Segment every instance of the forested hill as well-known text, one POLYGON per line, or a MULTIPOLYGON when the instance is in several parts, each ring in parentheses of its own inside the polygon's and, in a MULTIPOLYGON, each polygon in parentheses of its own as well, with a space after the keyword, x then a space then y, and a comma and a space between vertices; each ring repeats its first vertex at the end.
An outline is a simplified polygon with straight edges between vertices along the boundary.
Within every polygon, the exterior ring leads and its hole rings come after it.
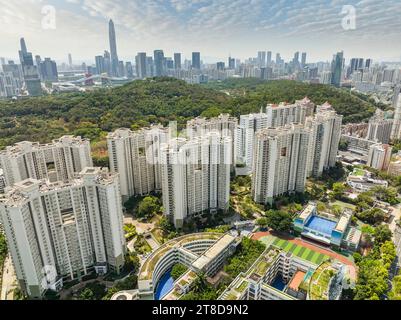
POLYGON ((328 86, 304 84, 292 81, 276 81, 265 83, 255 80, 230 80, 226 82, 204 86, 190 85, 177 79, 160 78, 155 80, 135 81, 124 86, 112 89, 103 89, 88 93, 63 94, 13 101, 0 101, 0 148, 24 140, 47 142, 64 134, 74 134, 89 138, 94 141, 102 140, 106 133, 120 127, 131 127, 136 128, 159 122, 165 125, 172 120, 177 120, 182 127, 189 118, 201 115, 210 117, 226 111, 236 116, 257 111, 267 103, 277 103, 282 101, 293 102, 306 96, 319 105, 327 100, 344 116, 346 122, 365 120, 371 116, 375 109, 374 105, 348 93, 328 86))

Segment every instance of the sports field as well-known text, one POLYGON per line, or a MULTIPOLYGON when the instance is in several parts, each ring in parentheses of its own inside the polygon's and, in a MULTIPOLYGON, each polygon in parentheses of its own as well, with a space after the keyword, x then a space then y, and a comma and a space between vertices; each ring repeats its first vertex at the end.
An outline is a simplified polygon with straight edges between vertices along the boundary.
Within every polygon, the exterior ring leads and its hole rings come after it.
POLYGON ((317 252, 305 247, 296 244, 282 239, 276 238, 272 243, 272 245, 276 246, 282 249, 283 251, 292 253, 295 256, 308 261, 314 264, 319 265, 324 261, 330 259, 330 257, 324 254, 317 252))

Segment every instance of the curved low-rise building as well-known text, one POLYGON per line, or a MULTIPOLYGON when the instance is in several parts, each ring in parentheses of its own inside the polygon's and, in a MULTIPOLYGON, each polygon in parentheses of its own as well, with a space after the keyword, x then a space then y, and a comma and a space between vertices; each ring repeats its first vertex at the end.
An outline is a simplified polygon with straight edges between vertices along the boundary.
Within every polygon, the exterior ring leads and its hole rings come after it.
POLYGON ((183 264, 196 274, 203 272, 209 276, 215 275, 222 266, 229 255, 233 254, 238 243, 235 237, 229 234, 209 233, 198 233, 196 234, 186 235, 172 240, 166 243, 156 250, 145 262, 140 269, 138 280, 138 290, 139 298, 143 300, 153 300, 156 288, 161 277, 173 267, 177 263, 183 264))

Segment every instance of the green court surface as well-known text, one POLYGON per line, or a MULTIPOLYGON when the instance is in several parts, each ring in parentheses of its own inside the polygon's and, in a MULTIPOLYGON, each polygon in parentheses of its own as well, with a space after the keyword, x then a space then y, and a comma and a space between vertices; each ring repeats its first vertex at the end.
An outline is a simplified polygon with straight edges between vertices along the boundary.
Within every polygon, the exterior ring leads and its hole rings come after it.
MULTIPOLYGON (((295 256, 310 262, 317 265, 321 264, 324 261, 329 259, 329 256, 312 250, 308 248, 290 242, 283 239, 275 238, 272 242, 270 241, 273 245, 283 250, 283 251, 292 253, 295 256)), ((262 238, 259 241, 266 242, 268 241, 262 238)))

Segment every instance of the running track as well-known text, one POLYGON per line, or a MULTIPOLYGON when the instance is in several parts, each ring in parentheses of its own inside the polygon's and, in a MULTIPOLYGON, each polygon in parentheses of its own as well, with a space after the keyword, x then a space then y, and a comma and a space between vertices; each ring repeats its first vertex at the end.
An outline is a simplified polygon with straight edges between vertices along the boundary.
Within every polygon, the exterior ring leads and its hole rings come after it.
MULTIPOLYGON (((342 255, 332 251, 312 244, 299 238, 285 238, 285 240, 286 240, 297 245, 299 245, 320 253, 324 254, 331 257, 331 258, 335 259, 348 266, 349 266, 350 272, 350 276, 354 279, 356 279, 356 267, 354 263, 342 255)), ((277 235, 273 235, 269 232, 256 232, 252 237, 253 240, 258 240, 266 236, 273 236, 277 237, 277 235)))

